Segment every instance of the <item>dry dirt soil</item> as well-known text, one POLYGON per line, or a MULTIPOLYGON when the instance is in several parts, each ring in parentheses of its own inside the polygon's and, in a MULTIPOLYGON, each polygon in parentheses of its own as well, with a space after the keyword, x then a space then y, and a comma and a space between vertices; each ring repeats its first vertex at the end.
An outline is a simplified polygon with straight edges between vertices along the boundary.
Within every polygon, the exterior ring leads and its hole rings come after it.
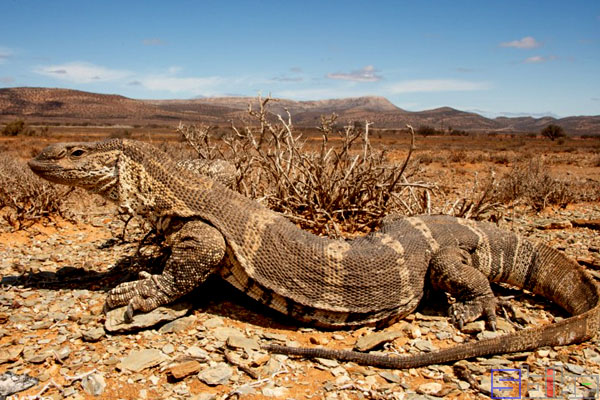
MULTIPOLYGON (((597 339, 581 344, 533 351, 400 371, 389 371, 346 363, 270 355, 256 349, 256 343, 267 341, 351 349, 359 338, 378 332, 389 332, 386 343, 373 350, 407 354, 443 348, 493 335, 479 323, 471 324, 465 333, 454 328, 444 314, 447 305, 429 302, 405 320, 379 330, 369 327, 352 330, 328 331, 301 326, 254 303, 220 281, 212 280, 183 299, 192 305, 186 315, 170 323, 121 334, 105 332, 103 306, 106 291, 125 280, 132 280, 145 262, 133 258, 142 232, 137 221, 131 221, 122 240, 123 223, 112 206, 99 198, 72 199, 73 220, 58 218, 41 220, 25 230, 14 231, 7 224, 1 225, 0 242, 2 289, 0 296, 0 373, 28 374, 40 382, 12 398, 125 399, 341 399, 482 398, 519 395, 515 381, 510 391, 492 391, 500 382, 491 382, 491 369, 527 369, 522 378, 521 396, 545 395, 543 374, 552 366, 565 381, 558 382, 554 393, 599 396, 600 353, 597 339)), ((415 157, 422 160, 421 178, 438 184, 440 209, 469 191, 474 181, 494 169, 498 174, 508 172, 517 162, 542 155, 553 175, 576 182, 597 183, 600 178, 600 140, 568 139, 560 145, 540 138, 500 137, 419 137, 415 157)), ((563 250, 600 279, 600 240, 597 227, 580 227, 572 221, 600 219, 600 202, 587 200, 563 207, 550 206, 537 213, 523 205, 504 208, 499 225, 563 250)), ((509 296, 514 309, 500 312, 499 334, 562 319, 567 315, 544 299, 506 287, 495 287, 498 295, 509 296)), ((28 159, 50 141, 98 139, 110 133, 93 129, 73 137, 73 131, 52 132, 51 138, 29 140, 0 138, 0 148, 28 159)), ((373 143, 388 149, 392 160, 402 160, 406 153, 408 138, 384 136, 373 143)), ((134 137, 177 141, 173 136, 134 131, 134 137)))

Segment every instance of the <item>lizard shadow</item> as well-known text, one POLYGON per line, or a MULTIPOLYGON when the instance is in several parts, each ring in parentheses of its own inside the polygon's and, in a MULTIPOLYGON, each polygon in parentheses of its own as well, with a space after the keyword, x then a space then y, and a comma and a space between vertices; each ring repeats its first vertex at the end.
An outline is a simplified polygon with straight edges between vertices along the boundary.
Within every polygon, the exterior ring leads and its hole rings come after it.
MULTIPOLYGON (((130 255, 121 257, 112 268, 105 271, 96 271, 89 268, 66 266, 53 271, 26 272, 19 275, 6 275, 1 278, 0 284, 8 286, 18 286, 41 289, 60 290, 65 289, 99 291, 107 292, 122 282, 136 280, 140 271, 156 274, 161 272, 169 253, 163 252, 152 256, 130 255)), ((214 315, 265 328, 296 331, 307 326, 291 318, 276 311, 250 298, 217 276, 212 276, 204 283, 181 299, 192 304, 195 310, 214 315)), ((425 295, 415 311, 426 316, 448 317, 449 300, 445 293, 437 292, 426 286, 425 295)), ((547 310, 554 315, 563 315, 564 311, 541 298, 503 285, 493 285, 496 296, 509 296, 547 310)), ((394 323, 389 321, 376 327, 382 328, 394 323)), ((329 329, 317 328, 325 330, 343 330, 344 328, 329 329)), ((111 246, 110 242, 101 246, 111 246)))

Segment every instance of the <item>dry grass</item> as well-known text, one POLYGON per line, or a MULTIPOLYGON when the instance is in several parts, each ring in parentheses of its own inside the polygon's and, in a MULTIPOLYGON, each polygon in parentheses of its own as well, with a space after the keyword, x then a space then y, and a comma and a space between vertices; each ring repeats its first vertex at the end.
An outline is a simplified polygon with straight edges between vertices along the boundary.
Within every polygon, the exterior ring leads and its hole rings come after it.
POLYGON ((2 216, 14 230, 26 228, 41 218, 54 214, 63 216, 65 212, 62 205, 71 189, 51 184, 35 176, 25 164, 9 154, 0 154, 0 210, 4 211, 2 216))
MULTIPOLYGON (((301 226, 316 233, 336 236, 369 230, 376 226, 385 214, 443 213, 479 219, 495 219, 502 215, 503 208, 519 206, 537 212, 548 206, 562 206, 579 201, 599 201, 600 139, 566 138, 562 145, 540 137, 488 135, 418 137, 415 147, 407 130, 373 130, 371 125, 349 123, 344 127, 333 119, 323 119, 320 128, 297 130, 287 116, 278 118, 264 113, 271 100, 266 99, 257 110, 250 110, 248 125, 244 127, 182 127, 176 132, 157 127, 97 127, 51 126, 47 138, 0 138, 1 207, 7 221, 18 228, 43 216, 61 213, 63 188, 40 181, 25 166, 14 161, 27 159, 35 155, 48 143, 60 141, 98 140, 110 136, 125 136, 152 142, 178 159, 200 158, 209 159, 222 158, 234 163, 238 171, 235 189, 275 210, 282 212, 301 226)), ((77 192, 68 200, 83 204, 87 199, 77 192)))
POLYGON ((414 148, 414 133, 410 127, 411 139, 406 158, 399 164, 389 162, 385 151, 373 149, 369 129, 371 123, 366 122, 363 128, 356 124, 350 124, 341 129, 335 129, 336 116, 322 117, 320 130, 321 138, 317 143, 308 143, 301 133, 295 131, 289 114, 285 119, 279 115, 275 123, 266 111, 270 98, 260 101, 258 110, 249 109, 249 115, 255 120, 255 127, 251 125, 241 129, 232 126, 232 133, 221 137, 220 143, 215 143, 208 127, 180 126, 179 132, 196 151, 199 157, 206 159, 223 158, 233 163, 238 171, 237 180, 234 188, 246 196, 258 200, 274 210, 282 213, 302 227, 316 233, 339 237, 346 233, 364 232, 373 229, 388 212, 402 210, 403 214, 421 213, 426 209, 430 191, 435 185, 412 179, 416 172, 415 165, 409 162, 414 148))

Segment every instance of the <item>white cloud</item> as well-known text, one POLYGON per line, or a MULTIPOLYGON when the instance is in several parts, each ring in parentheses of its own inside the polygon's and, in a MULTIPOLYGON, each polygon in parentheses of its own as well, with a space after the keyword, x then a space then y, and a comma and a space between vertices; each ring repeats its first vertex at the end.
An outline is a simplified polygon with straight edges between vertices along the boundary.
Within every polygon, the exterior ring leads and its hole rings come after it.
POLYGON ((352 71, 349 73, 344 73, 340 72, 336 73, 329 73, 325 76, 330 79, 341 80, 346 80, 358 82, 375 82, 380 80, 383 78, 377 74, 375 69, 373 65, 368 65, 363 68, 359 70, 352 71))
POLYGON ((355 97, 374 95, 374 93, 367 93, 356 88, 346 88, 342 87, 332 88, 333 87, 326 88, 321 87, 317 88, 292 89, 284 90, 276 90, 272 93, 274 97, 295 99, 302 100, 316 100, 336 98, 355 97))
POLYGON ((112 69, 84 62, 73 62, 64 64, 39 67, 34 70, 36 73, 62 80, 77 83, 87 83, 113 81, 125 78, 132 75, 129 71, 112 69))
POLYGON ((0 77, 0 83, 5 84, 11 84, 15 82, 15 78, 8 76, 4 77, 0 77))
POLYGON ((516 40, 508 42, 503 42, 499 45, 502 47, 508 47, 522 49, 530 49, 540 47, 541 45, 536 39, 530 36, 528 36, 518 40, 516 40))
POLYGON ((387 87, 387 91, 394 94, 405 93, 428 92, 464 91, 473 91, 486 90, 491 88, 491 85, 487 82, 480 82, 460 80, 450 79, 426 79, 424 80, 411 80, 394 83, 387 87))
POLYGON ((4 63, 6 60, 12 56, 12 51, 6 48, 0 47, 0 64, 4 63))
POLYGON ((165 91, 173 93, 184 93, 189 92, 199 94, 207 95, 218 92, 218 86, 226 82, 225 78, 217 77, 179 77, 164 75, 156 75, 152 76, 142 77, 137 80, 144 88, 155 91, 165 91))
POLYGON ((540 56, 531 56, 533 57, 529 57, 524 60, 524 63, 533 64, 538 63, 542 63, 554 60, 558 57, 554 56, 550 56, 546 57, 540 56))

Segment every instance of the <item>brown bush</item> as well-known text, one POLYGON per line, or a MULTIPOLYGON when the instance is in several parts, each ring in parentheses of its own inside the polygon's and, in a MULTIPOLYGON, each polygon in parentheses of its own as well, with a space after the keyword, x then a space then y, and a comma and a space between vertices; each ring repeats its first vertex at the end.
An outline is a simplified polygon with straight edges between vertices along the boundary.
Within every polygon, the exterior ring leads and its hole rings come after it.
POLYGON ((510 172, 505 174, 499 179, 497 193, 494 197, 499 201, 506 204, 519 203, 527 205, 538 211, 549 205, 557 205, 563 207, 575 201, 578 197, 574 188, 565 181, 552 177, 548 171, 548 167, 542 158, 535 158, 526 162, 517 163, 510 172))
POLYGON ((275 123, 266 108, 271 99, 259 99, 260 108, 247 110, 256 123, 242 129, 232 126, 232 132, 223 136, 220 143, 214 143, 209 127, 180 126, 178 132, 185 137, 201 158, 208 159, 222 158, 232 162, 238 171, 235 187, 240 193, 257 200, 274 210, 282 213, 299 225, 318 234, 328 234, 339 237, 344 232, 356 232, 367 231, 378 225, 381 219, 391 211, 409 214, 425 212, 429 205, 429 192, 434 186, 424 182, 410 182, 416 171, 416 165, 409 162, 414 146, 414 133, 410 127, 412 143, 406 158, 401 165, 389 162, 384 151, 376 151, 371 147, 369 127, 373 124, 367 121, 363 127, 355 123, 340 129, 335 128, 336 116, 322 117, 320 130, 321 140, 317 148, 309 150, 301 133, 295 132, 289 113, 286 119, 278 115, 275 123))
POLYGON ((29 226, 39 219, 54 214, 64 215, 63 203, 70 189, 54 185, 35 176, 25 164, 9 154, 0 154, 0 210, 4 210, 3 217, 14 229, 23 229, 29 226))

